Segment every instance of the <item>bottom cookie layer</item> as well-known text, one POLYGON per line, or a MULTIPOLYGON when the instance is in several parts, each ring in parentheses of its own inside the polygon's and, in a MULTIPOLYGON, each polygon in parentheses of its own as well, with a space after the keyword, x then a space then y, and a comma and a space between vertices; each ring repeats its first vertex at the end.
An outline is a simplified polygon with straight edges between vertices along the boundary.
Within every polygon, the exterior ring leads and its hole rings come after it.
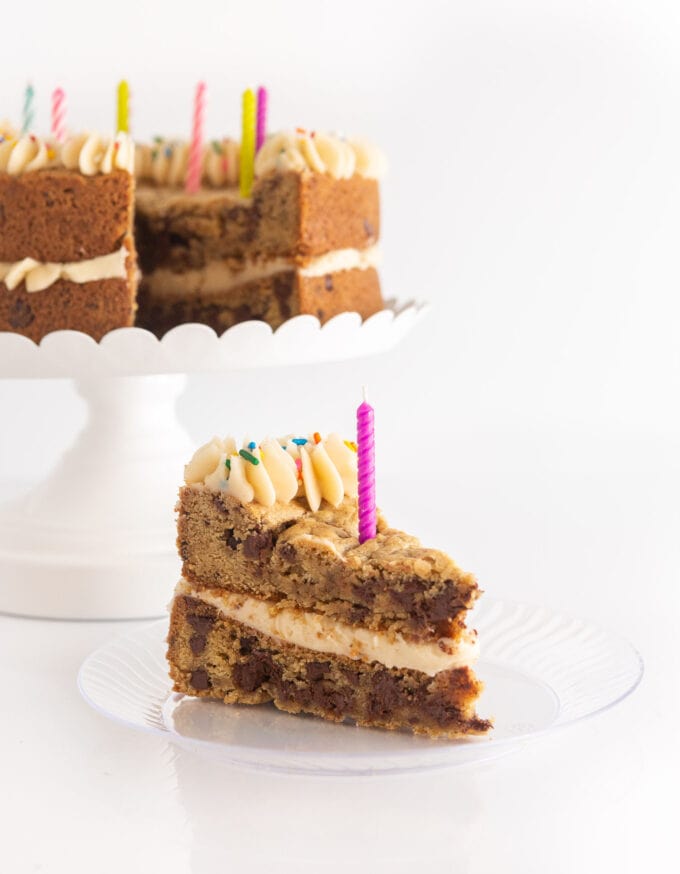
POLYGON ((224 616, 214 607, 193 597, 177 594, 173 603, 168 641, 168 658, 175 691, 195 696, 218 698, 228 703, 253 704, 272 702, 280 709, 292 713, 309 713, 337 722, 350 719, 360 725, 394 729, 405 729, 432 736, 454 737, 485 733, 492 724, 476 716, 473 706, 483 687, 469 667, 443 671, 433 677, 408 669, 388 669, 378 664, 323 654, 280 642, 224 616))
POLYGON ((183 323, 196 322, 209 325, 219 334, 238 323, 250 320, 262 320, 275 328, 291 317, 302 314, 314 315, 324 322, 341 312, 356 311, 365 319, 382 309, 383 304, 377 271, 373 268, 345 270, 323 276, 306 277, 293 269, 231 286, 221 291, 206 292, 192 287, 189 281, 182 296, 163 293, 162 283, 156 282, 153 273, 141 279, 136 324, 161 336, 173 327, 183 323))

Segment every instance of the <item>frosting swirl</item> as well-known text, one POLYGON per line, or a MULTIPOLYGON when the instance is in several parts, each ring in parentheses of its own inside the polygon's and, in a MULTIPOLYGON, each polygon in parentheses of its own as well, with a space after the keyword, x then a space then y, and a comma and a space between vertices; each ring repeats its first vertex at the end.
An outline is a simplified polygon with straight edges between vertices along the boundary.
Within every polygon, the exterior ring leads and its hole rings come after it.
POLYGON ((9 135, 5 138, 0 137, 0 171, 14 176, 48 167, 62 166, 72 170, 77 170, 84 175, 108 174, 117 169, 132 172, 134 164, 134 151, 132 142, 127 134, 119 133, 114 140, 104 140, 96 134, 89 133, 71 137, 61 146, 31 135, 15 138, 9 135))
POLYGON ((63 165, 68 169, 78 169, 83 175, 90 176, 111 173, 115 168, 132 173, 134 168, 134 146, 128 134, 119 132, 115 138, 111 140, 102 139, 97 133, 85 133, 67 139, 60 150, 60 158, 63 165))
POLYGON ((198 449, 185 469, 185 481, 188 485, 202 483, 213 491, 218 491, 236 498, 243 503, 257 502, 265 506, 271 506, 278 501, 286 503, 297 497, 305 497, 312 511, 318 510, 323 499, 337 508, 345 496, 357 497, 357 458, 353 447, 334 433, 323 439, 316 433, 312 438, 299 438, 291 436, 277 440, 269 438, 258 445, 250 441, 239 451, 232 436, 223 440, 216 437, 198 449))
MULTIPOLYGON (((153 144, 137 144, 136 149, 137 178, 159 185, 181 187, 186 179, 189 153, 189 143, 177 140, 165 140, 159 137, 155 139, 153 144)), ((236 141, 227 139, 213 141, 205 147, 202 157, 202 183, 214 187, 236 186, 239 179, 239 146, 236 141)))
MULTIPOLYGON (((299 130, 294 132, 281 132, 270 135, 260 149, 255 159, 255 176, 262 176, 272 172, 311 172, 327 174, 336 179, 347 179, 356 174, 368 178, 382 178, 386 169, 386 161, 382 152, 372 144, 360 139, 349 140, 333 135, 299 130)), ((165 140, 159 137, 151 144, 138 144, 136 148, 136 172, 139 179, 159 185, 179 187, 185 182, 189 150, 188 142, 174 140, 165 140)), ((237 186, 239 180, 240 158, 240 147, 238 142, 232 139, 213 140, 205 147, 202 158, 202 183, 213 188, 237 186)))
POLYGON ((23 173, 41 169, 48 166, 54 161, 55 155, 54 149, 44 141, 40 140, 33 136, 25 136, 18 139, 9 138, 0 143, 0 172, 5 172, 13 176, 23 173))
POLYGON ((351 178, 355 173, 370 178, 380 178, 386 169, 386 160, 378 148, 362 140, 349 141, 334 135, 298 130, 294 132, 279 132, 269 136, 257 154, 255 161, 255 175, 260 176, 270 172, 284 172, 288 170, 299 172, 306 170, 319 173, 326 173, 337 179, 351 178))

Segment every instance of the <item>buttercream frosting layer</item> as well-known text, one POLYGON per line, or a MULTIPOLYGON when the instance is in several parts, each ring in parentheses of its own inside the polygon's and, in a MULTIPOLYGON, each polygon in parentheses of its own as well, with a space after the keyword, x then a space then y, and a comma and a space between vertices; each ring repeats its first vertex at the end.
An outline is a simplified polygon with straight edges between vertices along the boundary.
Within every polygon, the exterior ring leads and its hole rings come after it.
POLYGON ((344 496, 357 497, 357 458, 355 445, 331 433, 325 438, 315 434, 308 438, 291 435, 277 439, 269 438, 258 445, 253 441, 247 441, 239 451, 233 436, 223 439, 216 437, 198 449, 185 469, 185 481, 188 485, 201 483, 212 490, 235 498, 243 503, 256 502, 269 508, 277 502, 288 503, 296 497, 305 497, 312 511, 318 510, 323 499, 336 508, 342 503, 344 496))
POLYGON ((127 275, 126 262, 129 252, 124 245, 120 249, 110 254, 80 261, 67 263, 47 262, 41 263, 29 257, 13 263, 0 262, 0 279, 11 292, 23 281, 27 292, 37 292, 45 290, 60 279, 82 284, 89 282, 115 278, 125 279, 127 275))
MULTIPOLYGON (((386 169, 386 161, 382 152, 373 144, 361 139, 348 140, 335 135, 298 130, 293 132, 281 132, 270 134, 256 155, 254 169, 256 176, 263 176, 271 172, 305 172, 325 173, 337 179, 346 179, 356 174, 369 178, 382 178, 386 169)), ((141 180, 162 186, 181 187, 185 183, 190 145, 186 141, 157 138, 150 144, 138 144, 136 148, 136 175, 141 180)), ((237 186, 239 180, 240 146, 234 139, 213 140, 205 146, 202 156, 201 182, 204 186, 218 188, 237 186)))
POLYGON ((362 250, 356 249, 336 250, 320 256, 308 258, 301 262, 295 259, 280 257, 246 260, 239 262, 235 259, 222 259, 208 262, 205 267, 178 272, 159 266, 144 276, 147 286, 160 296, 184 298, 190 293, 209 295, 220 293, 245 283, 257 281, 288 271, 296 271, 303 277, 317 277, 355 269, 363 270, 379 266, 381 255, 378 244, 362 250))
POLYGON ((33 136, 9 137, 0 142, 0 171, 15 176, 20 174, 53 167, 63 167, 78 171, 87 176, 110 173, 117 169, 132 173, 134 168, 134 148, 131 140, 127 134, 119 133, 114 139, 107 139, 93 133, 85 133, 68 138, 62 145, 33 136))
POLYGON ((425 642, 408 640, 399 633, 378 632, 336 621, 324 615, 291 607, 278 607, 276 603, 219 589, 195 589, 184 579, 177 585, 176 594, 198 599, 216 608, 225 616, 279 641, 321 653, 370 662, 377 662, 386 667, 414 670, 433 676, 442 671, 472 666, 478 657, 478 645, 476 633, 467 629, 456 641, 446 638, 425 642))

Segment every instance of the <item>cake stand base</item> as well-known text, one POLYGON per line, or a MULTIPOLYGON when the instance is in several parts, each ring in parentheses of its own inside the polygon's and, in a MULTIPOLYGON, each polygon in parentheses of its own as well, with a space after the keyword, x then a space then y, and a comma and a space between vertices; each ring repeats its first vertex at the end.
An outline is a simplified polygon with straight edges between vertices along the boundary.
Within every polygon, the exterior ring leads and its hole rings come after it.
POLYGON ((0 612, 29 616, 69 619, 123 619, 161 616, 180 573, 180 561, 176 553, 174 507, 184 464, 191 456, 193 445, 174 414, 176 401, 186 382, 186 375, 169 375, 78 379, 75 384, 88 406, 88 421, 72 447, 63 456, 50 476, 27 495, 0 509, 0 612))

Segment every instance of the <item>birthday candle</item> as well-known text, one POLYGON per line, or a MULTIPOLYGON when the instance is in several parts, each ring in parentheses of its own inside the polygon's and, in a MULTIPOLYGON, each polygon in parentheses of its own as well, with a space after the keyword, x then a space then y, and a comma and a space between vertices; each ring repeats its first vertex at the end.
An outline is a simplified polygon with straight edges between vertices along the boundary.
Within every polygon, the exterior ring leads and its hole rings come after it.
POLYGON ((186 192, 195 193, 200 189, 203 152, 204 124, 206 96, 206 86, 204 82, 198 82, 195 94, 192 133, 190 147, 186 183, 186 192))
POLYGON ((374 430, 374 411, 367 401, 364 389, 364 400, 357 410, 357 441, 359 541, 361 543, 376 536, 375 461, 374 430))
POLYGON ((61 88, 57 88, 52 92, 51 111, 51 133, 57 143, 62 143, 65 138, 65 118, 66 114, 65 99, 65 91, 61 88))
POLYGON ((26 88, 22 114, 22 126, 21 131, 22 135, 28 134, 33 127, 34 117, 34 97, 35 93, 32 84, 29 83, 26 88))
POLYGON ((266 88, 259 86, 257 94, 257 120, 256 143, 256 153, 259 151, 264 142, 266 135, 267 107, 268 95, 266 88))
POLYGON ((129 88, 127 80, 121 80, 118 86, 117 93, 117 116, 116 129, 118 132, 129 133, 129 88))
POLYGON ((251 89, 247 89, 243 94, 242 101, 242 135, 240 157, 240 193, 242 197, 249 197, 251 193, 254 175, 255 139, 255 95, 251 89))

